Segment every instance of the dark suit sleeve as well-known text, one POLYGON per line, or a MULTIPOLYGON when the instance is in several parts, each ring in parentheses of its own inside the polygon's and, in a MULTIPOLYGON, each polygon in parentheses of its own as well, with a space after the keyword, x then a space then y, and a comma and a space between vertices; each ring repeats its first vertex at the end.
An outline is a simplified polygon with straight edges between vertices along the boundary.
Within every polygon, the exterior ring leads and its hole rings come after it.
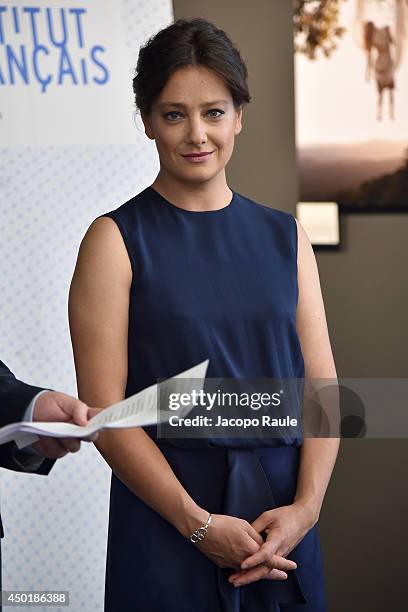
MULTIPOLYGON (((21 421, 28 406, 32 399, 43 389, 35 386, 29 385, 16 379, 14 375, 7 367, 4 363, 0 361, 0 427, 4 426, 11 423, 21 421)), ((55 461, 50 459, 45 459, 40 466, 34 469, 32 467, 32 456, 19 449, 13 441, 6 444, 0 445, 0 466, 9 469, 20 472, 31 472, 39 474, 48 474, 52 467, 55 461)))
POLYGON ((35 395, 43 390, 41 388, 29 385, 16 379, 13 373, 8 369, 4 363, 0 361, 0 426, 4 426, 8 424, 22 420, 24 414, 29 404, 35 395))

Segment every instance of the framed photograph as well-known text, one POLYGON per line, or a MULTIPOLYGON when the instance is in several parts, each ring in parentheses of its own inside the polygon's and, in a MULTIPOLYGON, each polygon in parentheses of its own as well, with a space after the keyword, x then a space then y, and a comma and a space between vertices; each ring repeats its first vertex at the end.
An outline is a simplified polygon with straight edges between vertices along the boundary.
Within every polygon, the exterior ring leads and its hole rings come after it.
POLYGON ((296 133, 300 196, 302 202, 337 202, 341 212, 385 212, 408 211, 408 0, 294 0, 295 89, 296 99, 296 133))

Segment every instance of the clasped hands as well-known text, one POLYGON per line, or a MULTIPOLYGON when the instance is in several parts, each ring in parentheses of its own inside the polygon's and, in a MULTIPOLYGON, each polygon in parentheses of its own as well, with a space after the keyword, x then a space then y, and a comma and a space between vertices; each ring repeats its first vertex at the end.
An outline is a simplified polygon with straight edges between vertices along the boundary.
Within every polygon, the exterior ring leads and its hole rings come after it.
POLYGON ((294 503, 263 512, 252 524, 242 519, 224 515, 213 515, 212 522, 205 539, 197 545, 203 553, 220 567, 229 567, 239 570, 229 575, 229 582, 235 586, 245 585, 261 579, 284 580, 288 577, 287 571, 297 569, 297 563, 285 558, 305 536, 314 523, 310 513, 305 506, 299 503, 294 503), (261 535, 263 531, 266 535, 265 542, 261 535))

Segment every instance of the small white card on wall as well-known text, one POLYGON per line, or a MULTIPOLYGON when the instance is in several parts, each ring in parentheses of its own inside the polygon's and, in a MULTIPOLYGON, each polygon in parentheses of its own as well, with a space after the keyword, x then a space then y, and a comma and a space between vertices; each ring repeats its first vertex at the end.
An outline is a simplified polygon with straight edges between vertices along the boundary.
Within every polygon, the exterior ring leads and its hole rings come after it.
POLYGON ((340 241, 338 204, 335 202, 298 202, 296 209, 296 216, 299 221, 306 232, 312 244, 319 245, 338 245, 340 241))

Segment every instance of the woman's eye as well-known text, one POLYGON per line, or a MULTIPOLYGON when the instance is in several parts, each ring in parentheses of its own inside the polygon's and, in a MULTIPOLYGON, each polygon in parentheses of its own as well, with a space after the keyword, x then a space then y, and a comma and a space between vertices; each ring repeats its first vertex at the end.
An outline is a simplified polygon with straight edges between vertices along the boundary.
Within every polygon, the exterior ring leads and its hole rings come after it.
POLYGON ((211 115, 212 118, 218 118, 225 113, 220 109, 212 109, 207 112, 209 113, 220 113, 217 115, 211 115))
POLYGON ((173 111, 165 114, 164 117, 165 119, 174 120, 174 115, 176 115, 175 119, 177 119, 180 114, 179 112, 173 111))

